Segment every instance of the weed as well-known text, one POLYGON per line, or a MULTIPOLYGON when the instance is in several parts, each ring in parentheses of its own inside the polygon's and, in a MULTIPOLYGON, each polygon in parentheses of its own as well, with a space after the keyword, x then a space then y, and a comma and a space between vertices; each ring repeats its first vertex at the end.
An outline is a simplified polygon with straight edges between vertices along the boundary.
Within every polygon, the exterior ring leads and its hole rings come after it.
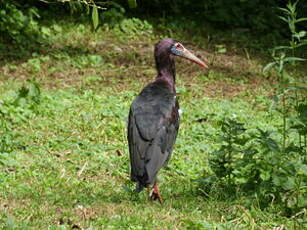
POLYGON ((118 34, 118 36, 126 39, 128 37, 134 39, 140 36, 149 36, 153 33, 153 29, 152 25, 145 20, 143 21, 137 18, 133 18, 129 19, 125 19, 123 20, 118 24, 114 27, 114 31, 117 36, 118 34))

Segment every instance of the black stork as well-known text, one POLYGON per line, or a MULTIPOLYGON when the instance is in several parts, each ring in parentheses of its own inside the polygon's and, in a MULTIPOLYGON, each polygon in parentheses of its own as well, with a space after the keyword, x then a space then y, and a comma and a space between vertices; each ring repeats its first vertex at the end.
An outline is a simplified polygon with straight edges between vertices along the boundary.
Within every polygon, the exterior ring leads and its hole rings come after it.
POLYGON ((177 56, 188 59, 204 67, 208 66, 189 51, 180 43, 172 39, 164 39, 156 43, 154 53, 157 71, 157 75, 155 81, 147 85, 133 101, 130 109, 128 127, 128 136, 131 170, 131 180, 137 183, 135 192, 141 192, 145 186, 149 189, 152 184, 153 188, 150 192, 150 197, 154 200, 158 199, 162 204, 162 199, 158 188, 156 179, 158 171, 167 164, 171 156, 172 150, 176 139, 179 126, 179 104, 176 98, 175 77, 175 66, 174 57, 177 56))

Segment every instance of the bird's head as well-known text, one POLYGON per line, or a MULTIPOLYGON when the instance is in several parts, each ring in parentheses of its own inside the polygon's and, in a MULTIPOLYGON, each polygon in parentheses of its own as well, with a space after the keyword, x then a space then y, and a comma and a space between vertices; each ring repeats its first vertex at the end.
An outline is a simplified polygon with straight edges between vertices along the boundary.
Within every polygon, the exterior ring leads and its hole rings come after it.
POLYGON ((167 38, 168 39, 163 39, 156 44, 155 47, 155 52, 156 60, 157 62, 159 57, 172 56, 177 56, 185 58, 203 67, 208 68, 208 66, 202 61, 187 49, 179 42, 173 39, 167 38))

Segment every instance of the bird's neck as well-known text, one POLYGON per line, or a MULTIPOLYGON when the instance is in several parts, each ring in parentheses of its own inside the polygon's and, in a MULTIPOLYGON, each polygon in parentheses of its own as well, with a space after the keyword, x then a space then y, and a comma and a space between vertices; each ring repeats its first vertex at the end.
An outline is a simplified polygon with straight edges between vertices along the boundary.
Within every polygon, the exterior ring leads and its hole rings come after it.
POLYGON ((158 60, 157 64, 156 62, 158 75, 157 74, 156 80, 161 80, 166 81, 172 90, 173 91, 175 92, 176 73, 175 70, 175 64, 174 60, 170 57, 166 58, 165 57, 159 62, 158 60))

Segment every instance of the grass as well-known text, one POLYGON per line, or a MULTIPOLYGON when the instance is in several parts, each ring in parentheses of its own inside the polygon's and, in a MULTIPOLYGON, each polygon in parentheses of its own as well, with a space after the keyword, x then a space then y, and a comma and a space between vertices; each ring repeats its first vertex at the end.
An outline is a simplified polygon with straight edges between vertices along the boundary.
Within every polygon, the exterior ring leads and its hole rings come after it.
MULTIPOLYGON (((29 98, 23 103, 8 107, 13 118, 8 132, 12 138, 8 141, 13 150, 0 156, 0 229, 261 229, 301 229, 301 224, 294 218, 287 218, 270 210, 261 210, 255 205, 248 207, 243 200, 218 199, 212 195, 207 198, 201 195, 197 179, 210 172, 208 161, 208 154, 218 147, 214 140, 220 130, 216 122, 226 116, 236 116, 250 128, 261 127, 266 130, 268 125, 276 127, 282 123, 280 115, 272 116, 267 109, 270 102, 269 96, 273 90, 271 82, 263 77, 260 70, 263 63, 259 59, 233 54, 218 54, 213 50, 200 50, 195 52, 207 59, 211 67, 209 72, 203 72, 198 67, 181 60, 177 61, 178 76, 177 82, 180 104, 183 110, 180 131, 170 165, 160 173, 161 190, 166 203, 162 206, 156 202, 148 201, 145 192, 138 196, 132 193, 133 185, 129 180, 129 162, 126 135, 126 121, 131 101, 146 84, 154 78, 155 74, 152 52, 152 45, 162 36, 166 36, 162 32, 155 34, 154 29, 149 27, 147 32, 142 34, 100 29, 96 34, 92 34, 87 26, 72 24, 59 24, 51 40, 50 45, 26 58, 2 62, 0 74, 0 102, 13 102, 18 96, 18 91, 22 86, 29 87, 30 83, 25 80, 35 78, 40 86, 39 104, 33 104, 29 98)), ((198 50, 194 45, 188 45, 193 50, 198 50)))

